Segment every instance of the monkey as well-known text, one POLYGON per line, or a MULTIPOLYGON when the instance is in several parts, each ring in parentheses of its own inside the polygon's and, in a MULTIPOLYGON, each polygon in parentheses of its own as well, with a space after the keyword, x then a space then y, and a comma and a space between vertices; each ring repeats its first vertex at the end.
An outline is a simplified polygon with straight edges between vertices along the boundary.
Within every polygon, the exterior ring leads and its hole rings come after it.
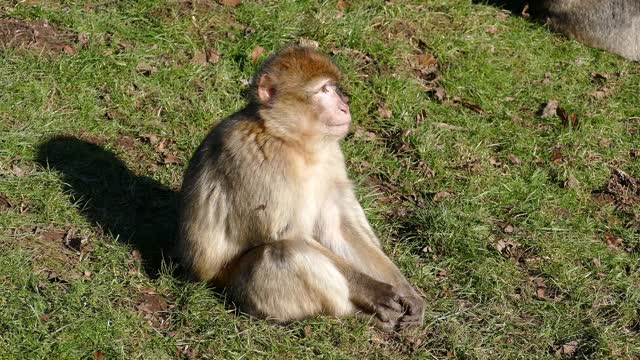
POLYGON ((247 105, 214 126, 192 156, 184 176, 180 197, 178 246, 183 265, 194 279, 222 289, 240 312, 284 324, 318 315, 340 317, 353 315, 371 320, 382 331, 397 331, 423 323, 424 301, 383 250, 357 199, 347 173, 343 154, 339 143, 348 132, 352 121, 348 100, 339 87, 340 71, 330 58, 316 49, 300 46, 290 46, 266 59, 251 81, 247 105))
POLYGON ((634 61, 640 61, 640 1, 636 0, 534 0, 529 2, 531 16, 546 20, 552 30, 566 34, 590 46, 607 50, 634 61))
POLYGON ((546 23, 551 30, 564 34, 592 47, 603 49, 634 61, 640 61, 640 1, 636 0, 473 0, 473 3, 483 3, 502 7, 512 12, 530 16, 533 20, 546 23))

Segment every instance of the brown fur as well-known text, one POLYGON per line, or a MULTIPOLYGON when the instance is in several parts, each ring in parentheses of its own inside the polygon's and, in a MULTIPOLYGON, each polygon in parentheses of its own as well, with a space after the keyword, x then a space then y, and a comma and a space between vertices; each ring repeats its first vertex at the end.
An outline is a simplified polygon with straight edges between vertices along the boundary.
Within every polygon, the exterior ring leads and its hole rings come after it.
POLYGON ((324 111, 309 93, 311 84, 319 79, 339 80, 340 75, 336 66, 324 55, 308 48, 292 47, 284 50, 267 60, 254 79, 253 95, 247 107, 216 125, 194 154, 184 178, 182 191, 179 240, 183 262, 196 279, 225 287, 233 301, 244 311, 255 316, 286 322, 320 314, 339 316, 358 314, 373 318, 378 327, 388 331, 422 323, 423 302, 394 264, 383 252, 355 196, 346 171, 338 140, 318 130, 319 112, 324 111))
POLYGON ((545 18, 553 30, 567 34, 591 46, 604 49, 620 55, 631 60, 640 61, 640 1, 636 0, 538 0, 529 2, 532 14, 536 17, 545 18))

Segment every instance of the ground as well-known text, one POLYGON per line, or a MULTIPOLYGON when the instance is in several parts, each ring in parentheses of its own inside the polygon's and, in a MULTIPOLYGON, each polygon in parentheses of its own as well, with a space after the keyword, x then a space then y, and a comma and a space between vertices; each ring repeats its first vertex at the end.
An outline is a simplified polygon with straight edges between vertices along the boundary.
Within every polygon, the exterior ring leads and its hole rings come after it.
POLYGON ((640 182, 640 65, 552 33, 519 11, 510 12, 465 0, 394 1, 80 1, 0 1, 0 188, 0 358, 389 358, 640 358, 640 182), (387 335, 358 320, 319 317, 282 326, 236 314, 222 294, 178 277, 175 263, 168 261, 175 232, 176 196, 188 158, 213 124, 244 105, 248 80, 265 56, 289 43, 315 43, 344 69, 344 88, 350 96, 354 127, 342 144, 348 167, 365 210, 386 250, 426 299, 425 327, 387 335))

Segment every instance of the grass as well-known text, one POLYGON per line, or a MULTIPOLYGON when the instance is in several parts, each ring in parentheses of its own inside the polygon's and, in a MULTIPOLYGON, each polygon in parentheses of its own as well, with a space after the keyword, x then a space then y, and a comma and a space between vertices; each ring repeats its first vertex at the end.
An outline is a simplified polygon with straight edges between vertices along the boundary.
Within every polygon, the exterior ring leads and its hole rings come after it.
POLYGON ((463 0, 401 1, 385 2, 354 1, 342 10, 335 2, 289 1, 246 1, 234 8, 209 1, 1 2, 0 17, 29 21, 42 19, 73 34, 86 34, 87 44, 72 41, 73 51, 48 53, 9 47, 0 56, 0 358, 400 358, 640 358, 640 193, 635 182, 616 177, 614 168, 640 178, 640 65, 551 33, 538 24, 463 0), (345 88, 351 96, 355 131, 343 141, 347 164, 366 212, 388 252, 426 298, 425 327, 389 336, 353 319, 315 318, 283 327, 231 313, 223 298, 201 284, 187 283, 174 275, 172 264, 159 262, 173 240, 176 195, 187 160, 213 123, 243 106, 246 83, 257 66, 249 54, 259 45, 268 53, 303 38, 317 41, 345 72, 345 88), (577 120, 577 126, 565 126, 559 116, 541 117, 539 110, 552 99, 577 120), (208 49, 217 52, 220 61, 206 66, 191 63, 194 55, 208 49), (438 68, 418 62, 419 55, 433 55, 438 68), (441 100, 434 93, 439 86, 445 93, 441 100))

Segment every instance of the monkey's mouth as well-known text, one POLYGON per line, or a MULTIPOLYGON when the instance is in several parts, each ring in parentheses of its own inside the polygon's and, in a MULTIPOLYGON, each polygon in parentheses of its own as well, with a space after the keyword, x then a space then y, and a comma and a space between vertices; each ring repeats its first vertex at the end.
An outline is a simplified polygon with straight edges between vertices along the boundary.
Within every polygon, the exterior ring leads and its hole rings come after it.
POLYGON ((346 121, 348 122, 333 124, 329 124, 330 127, 341 127, 346 125, 350 125, 351 122, 350 121, 346 121))

